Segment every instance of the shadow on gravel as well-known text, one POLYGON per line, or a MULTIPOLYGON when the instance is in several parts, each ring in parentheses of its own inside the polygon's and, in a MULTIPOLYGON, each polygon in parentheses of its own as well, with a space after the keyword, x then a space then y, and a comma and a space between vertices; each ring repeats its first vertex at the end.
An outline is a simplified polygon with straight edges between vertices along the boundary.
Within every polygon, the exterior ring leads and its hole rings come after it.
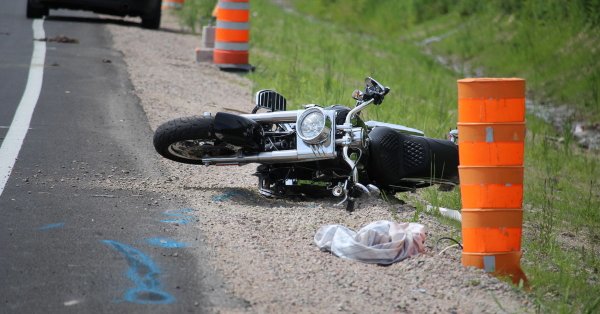
MULTIPOLYGON (((50 15, 45 18, 46 21, 55 21, 77 23, 102 24, 110 24, 124 26, 129 26, 142 28, 139 21, 124 20, 125 19, 116 18, 92 16, 85 16, 87 17, 80 16, 58 15, 50 15)), ((157 30, 152 30, 159 32, 182 34, 195 34, 190 31, 164 27, 162 27, 157 30)))
POLYGON ((65 15, 50 15, 45 18, 45 21, 56 21, 78 23, 101 24, 112 24, 126 26, 133 26, 140 27, 140 23, 138 23, 131 21, 127 21, 120 19, 116 19, 96 17, 67 16, 65 15))
POLYGON ((210 191, 212 195, 211 201, 217 203, 231 203, 239 205, 266 207, 319 207, 330 208, 337 204, 341 199, 331 196, 314 197, 306 196, 291 196, 284 198, 268 198, 259 194, 256 190, 252 189, 238 188, 215 188, 195 187, 185 186, 183 190, 195 190, 210 191))
POLYGON ((186 30, 177 29, 164 27, 159 27, 161 28, 155 31, 157 31, 167 33, 183 34, 194 35, 201 35, 198 33, 186 30))

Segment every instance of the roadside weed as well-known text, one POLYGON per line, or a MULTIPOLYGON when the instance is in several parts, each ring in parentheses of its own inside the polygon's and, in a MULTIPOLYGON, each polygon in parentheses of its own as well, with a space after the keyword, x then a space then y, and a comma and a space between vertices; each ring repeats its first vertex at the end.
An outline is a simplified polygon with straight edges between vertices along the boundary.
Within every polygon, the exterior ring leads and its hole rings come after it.
POLYGON ((183 4, 182 10, 176 10, 180 20, 180 23, 188 27, 194 32, 198 31, 203 26, 209 24, 212 20, 211 14, 214 7, 218 0, 186 0, 183 4))

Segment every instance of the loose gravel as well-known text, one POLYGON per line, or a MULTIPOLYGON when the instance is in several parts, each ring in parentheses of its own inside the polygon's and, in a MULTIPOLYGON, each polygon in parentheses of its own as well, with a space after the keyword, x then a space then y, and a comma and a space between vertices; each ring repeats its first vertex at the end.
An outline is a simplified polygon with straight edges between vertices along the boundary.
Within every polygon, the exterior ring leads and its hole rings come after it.
MULTIPOLYGON (((435 246, 436 240, 456 233, 456 229, 440 223, 436 218, 415 212, 413 207, 374 201, 365 202, 351 215, 335 205, 335 199, 295 200, 265 199, 256 192, 256 178, 252 176, 256 165, 237 167, 211 167, 184 165, 161 159, 159 166, 164 176, 132 179, 104 178, 89 182, 110 189, 142 190, 162 193, 164 200, 149 200, 149 204, 158 211, 163 201, 179 200, 192 209, 197 222, 190 233, 198 236, 206 256, 197 260, 208 262, 223 283, 224 291, 244 301, 235 303, 214 302, 213 311, 225 313, 316 313, 347 312, 356 313, 425 312, 471 313, 530 312, 533 306, 527 296, 509 284, 486 274, 481 270, 461 266, 459 249, 449 249, 439 256, 435 246), (340 224, 356 229, 376 220, 410 221, 416 214, 427 229, 427 253, 386 267, 344 260, 319 250, 312 241, 315 233, 323 224, 340 224)), ((200 36, 182 30, 173 16, 165 13, 160 31, 151 31, 129 26, 109 25, 115 48, 123 53, 134 89, 146 113, 152 130, 168 119, 216 111, 249 112, 252 107, 252 83, 243 76, 222 72, 212 65, 195 63, 194 49, 200 45, 200 36)))

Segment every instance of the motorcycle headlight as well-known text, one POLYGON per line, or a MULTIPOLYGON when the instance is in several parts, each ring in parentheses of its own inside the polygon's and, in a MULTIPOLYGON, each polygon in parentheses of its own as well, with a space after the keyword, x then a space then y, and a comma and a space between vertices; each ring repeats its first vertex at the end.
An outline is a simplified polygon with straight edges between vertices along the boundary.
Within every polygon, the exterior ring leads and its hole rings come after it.
POLYGON ((316 107, 312 107, 303 112, 297 120, 297 132, 300 138, 305 142, 309 144, 316 144, 321 143, 327 140, 331 131, 331 124, 330 120, 320 108, 316 107))

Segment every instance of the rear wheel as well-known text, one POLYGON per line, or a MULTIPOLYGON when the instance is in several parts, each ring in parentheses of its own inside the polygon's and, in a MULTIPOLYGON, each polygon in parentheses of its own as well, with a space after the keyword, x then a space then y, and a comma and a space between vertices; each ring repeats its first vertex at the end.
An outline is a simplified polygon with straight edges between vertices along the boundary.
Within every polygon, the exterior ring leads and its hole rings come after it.
POLYGON ((202 158, 231 155, 233 151, 215 137, 213 131, 213 117, 207 117, 193 116, 176 119, 169 121, 158 127, 154 135, 153 143, 156 150, 161 156, 174 161, 191 164, 202 164, 202 158))
POLYGON ((49 11, 49 9, 45 6, 33 0, 28 0, 27 3, 26 14, 27 18, 41 18, 45 15, 48 15, 49 11))

